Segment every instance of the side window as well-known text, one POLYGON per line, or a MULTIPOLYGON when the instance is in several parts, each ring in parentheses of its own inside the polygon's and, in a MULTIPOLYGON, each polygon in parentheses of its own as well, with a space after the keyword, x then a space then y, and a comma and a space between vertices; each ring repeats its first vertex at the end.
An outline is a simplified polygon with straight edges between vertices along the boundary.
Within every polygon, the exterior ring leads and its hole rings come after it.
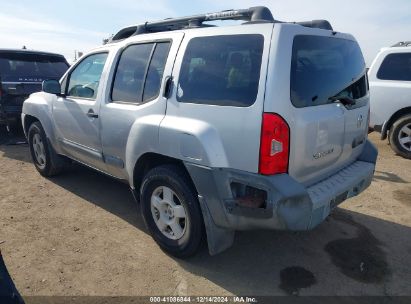
POLYGON ((264 41, 263 35, 251 34, 244 35, 234 35, 193 38, 189 43, 185 52, 181 69, 177 93, 177 98, 179 102, 206 104, 225 106, 247 107, 251 105, 255 102, 258 90, 264 41))
POLYGON ((73 97, 77 97, 95 99, 96 97, 102 72, 108 55, 108 53, 101 53, 95 54, 89 56, 80 62, 77 66, 71 73, 69 77, 68 82, 67 95, 73 97))
POLYGON ((152 50, 154 44, 140 44, 138 45, 132 45, 126 48, 122 53, 120 57, 114 78, 111 97, 113 101, 117 101, 135 103, 142 102, 142 96, 145 74, 152 50))
POLYGON ((377 78, 383 80, 411 81, 411 53, 399 53, 387 55, 382 63, 380 68, 377 74, 377 78))
POLYGON ((168 41, 164 43, 155 43, 131 45, 124 50, 121 55, 118 64, 115 74, 112 89, 111 97, 112 101, 132 103, 142 103, 158 96, 159 91, 170 44, 168 41))
POLYGON ((170 43, 157 43, 150 64, 146 78, 146 84, 145 82, 143 101, 146 101, 155 98, 159 93, 161 85, 161 81, 163 77, 163 74, 169 51, 170 43))

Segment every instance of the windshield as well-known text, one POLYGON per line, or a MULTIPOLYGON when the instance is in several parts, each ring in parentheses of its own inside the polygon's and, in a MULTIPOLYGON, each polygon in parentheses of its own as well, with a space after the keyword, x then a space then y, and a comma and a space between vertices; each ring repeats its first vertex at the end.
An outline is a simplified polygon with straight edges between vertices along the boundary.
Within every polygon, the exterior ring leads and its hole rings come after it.
POLYGON ((320 105, 334 102, 331 97, 342 94, 354 99, 362 97, 366 95, 366 78, 364 77, 365 71, 365 63, 359 45, 354 41, 332 37, 300 35, 294 38, 291 69, 291 100, 294 106, 299 107, 304 107, 320 105))
POLYGON ((0 52, 0 76, 3 81, 28 81, 28 77, 32 82, 36 79, 43 79, 48 78, 59 79, 69 67, 64 57, 51 55, 17 52, 0 52))

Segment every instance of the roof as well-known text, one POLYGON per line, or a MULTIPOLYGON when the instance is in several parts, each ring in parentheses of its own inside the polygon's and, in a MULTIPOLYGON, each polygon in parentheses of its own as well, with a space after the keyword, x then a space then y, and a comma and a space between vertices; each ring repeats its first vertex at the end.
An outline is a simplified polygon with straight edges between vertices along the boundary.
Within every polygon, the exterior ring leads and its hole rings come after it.
POLYGON ((63 55, 55 53, 49 52, 32 50, 24 49, 14 49, 0 48, 0 53, 3 52, 23 53, 32 54, 47 55, 64 57, 63 55))

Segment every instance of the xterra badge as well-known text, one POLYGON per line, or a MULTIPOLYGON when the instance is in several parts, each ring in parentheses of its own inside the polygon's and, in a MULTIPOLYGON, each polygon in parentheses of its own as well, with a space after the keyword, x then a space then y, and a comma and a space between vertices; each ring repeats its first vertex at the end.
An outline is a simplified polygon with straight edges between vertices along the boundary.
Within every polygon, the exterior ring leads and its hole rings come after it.
POLYGON ((318 152, 313 155, 313 158, 317 160, 318 159, 322 158, 328 155, 333 153, 334 152, 334 148, 330 148, 332 149, 326 150, 328 151, 318 152))

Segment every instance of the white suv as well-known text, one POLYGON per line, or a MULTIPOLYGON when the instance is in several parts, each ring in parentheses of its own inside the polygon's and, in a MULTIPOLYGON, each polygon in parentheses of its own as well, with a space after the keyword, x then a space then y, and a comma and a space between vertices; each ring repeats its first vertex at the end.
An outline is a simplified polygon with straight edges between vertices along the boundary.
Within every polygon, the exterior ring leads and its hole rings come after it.
POLYGON ((216 254, 233 244, 235 230, 263 229, 308 230, 320 224, 337 205, 367 188, 372 180, 377 154, 375 147, 367 140, 369 103, 365 63, 359 45, 351 35, 333 31, 329 23, 324 21, 297 23, 277 22, 266 7, 193 16, 147 23, 123 29, 107 44, 84 55, 59 81, 44 81, 42 93, 34 94, 24 103, 23 122, 35 166, 42 175, 48 176, 58 173, 67 157, 127 182, 140 202, 144 219, 153 237, 162 248, 177 256, 188 256, 198 249, 202 238, 206 233, 210 254, 216 254), (240 19, 248 22, 240 25, 221 27, 207 26, 204 22, 217 19, 240 19))
POLYGON ((406 158, 411 159, 411 42, 401 42, 391 47, 382 49, 377 56, 372 64, 368 74, 369 76, 371 99, 370 129, 381 133, 381 140, 388 138, 392 149, 398 154, 406 158))

